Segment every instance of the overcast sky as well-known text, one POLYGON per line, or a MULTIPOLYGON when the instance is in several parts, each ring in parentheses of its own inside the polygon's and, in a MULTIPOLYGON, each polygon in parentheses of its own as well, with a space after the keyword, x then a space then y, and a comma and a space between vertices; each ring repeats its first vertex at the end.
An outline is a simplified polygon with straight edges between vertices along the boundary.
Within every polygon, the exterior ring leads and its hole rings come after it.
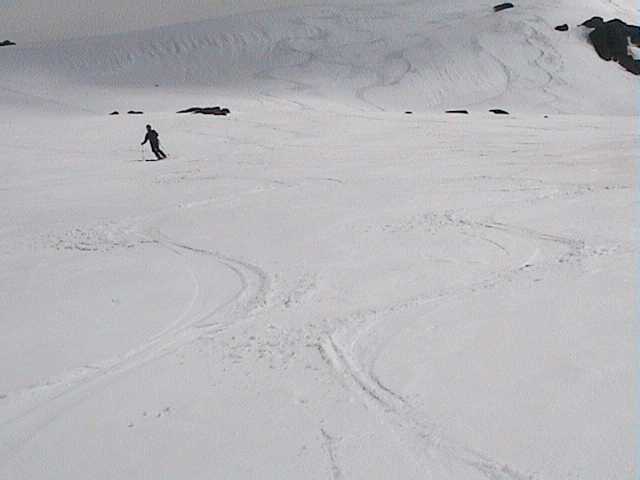
POLYGON ((0 40, 8 39, 20 42, 38 41, 82 37, 138 30, 160 26, 193 21, 251 11, 264 10, 287 6, 314 5, 321 6, 347 4, 352 5, 364 5, 374 3, 384 3, 384 0, 0 0, 0 40))
POLYGON ((0 0, 0 39, 9 39, 21 42, 35 41, 87 36, 143 29, 163 25, 203 19, 248 11, 315 2, 302 0, 0 0))

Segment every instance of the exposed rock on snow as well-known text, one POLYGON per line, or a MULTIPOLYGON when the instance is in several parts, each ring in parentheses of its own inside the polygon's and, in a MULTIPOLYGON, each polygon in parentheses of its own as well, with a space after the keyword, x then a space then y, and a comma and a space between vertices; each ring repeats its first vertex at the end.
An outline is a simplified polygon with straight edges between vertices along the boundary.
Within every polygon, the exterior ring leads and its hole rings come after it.
POLYGON ((581 24, 581 26, 584 26, 590 28, 596 28, 601 26, 604 22, 603 18, 598 16, 595 16, 581 24))
POLYGON ((114 111, 109 114, 109 115, 113 116, 114 115, 119 115, 119 111, 114 111))
POLYGON ((0 47, 9 46, 17 45, 16 44, 16 43, 9 40, 5 40, 5 41, 0 42, 0 47))
POLYGON ((601 58, 606 61, 614 61, 618 63, 628 71, 636 75, 640 75, 640 61, 636 60, 630 50, 635 47, 640 46, 640 27, 627 24, 619 19, 614 19, 606 22, 600 17, 592 17, 581 25, 594 30, 589 34, 589 38, 596 51, 601 58))
POLYGON ((145 112, 140 111, 131 110, 127 112, 129 115, 141 115, 145 112))
POLYGON ((505 110, 501 109, 490 109, 489 111, 492 113, 499 115, 509 115, 509 112, 505 110))
POLYGON ((563 24, 555 27, 555 30, 558 31, 565 32, 569 30, 569 28, 568 24, 563 24))
POLYGON ((451 114, 469 114, 469 111, 467 110, 448 110, 444 113, 451 114))
POLYGON ((500 11, 512 8, 514 8, 514 6, 512 3, 506 2, 508 3, 504 3, 494 6, 494 12, 500 12, 500 11))
POLYGON ((222 108, 218 106, 212 107, 193 107, 183 110, 176 112, 180 114, 187 113, 191 113, 207 115, 224 116, 228 115, 231 111, 227 108, 222 108))

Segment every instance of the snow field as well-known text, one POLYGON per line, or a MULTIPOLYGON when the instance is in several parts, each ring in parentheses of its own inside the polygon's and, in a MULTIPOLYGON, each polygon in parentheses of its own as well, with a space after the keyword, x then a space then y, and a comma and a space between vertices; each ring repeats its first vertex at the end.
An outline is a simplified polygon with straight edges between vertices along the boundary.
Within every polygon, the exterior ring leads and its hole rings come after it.
MULTIPOLYGON (((636 187, 636 79, 598 58, 574 24, 596 14, 632 20, 637 11, 631 2, 520 2, 515 9, 493 15, 490 2, 335 2, 329 6, 274 4, 189 2, 179 14, 170 4, 144 17, 157 3, 141 1, 129 18, 119 18, 116 2, 83 5, 96 21, 89 32, 81 17, 71 15, 33 36, 22 30, 25 45, 0 50, 0 221, 0 479, 260 478, 492 480, 632 478, 635 468, 636 187), (143 163, 139 146, 147 122, 156 127, 169 160, 143 163), (194 106, 229 105, 232 115, 222 118, 175 114, 178 109, 194 106), (470 116, 444 115, 444 108, 470 108, 470 116), (110 111, 144 110, 143 116, 107 116, 110 111), (566 22, 573 26, 569 33, 554 32, 553 25, 566 22), (511 116, 489 115, 492 107, 509 109, 511 116), (109 36, 58 40, 101 32, 109 36), (182 24, 205 15, 211 20, 182 24)), ((9 5, 8 16, 38 25, 42 3, 27 0, 18 8, 9 5)))

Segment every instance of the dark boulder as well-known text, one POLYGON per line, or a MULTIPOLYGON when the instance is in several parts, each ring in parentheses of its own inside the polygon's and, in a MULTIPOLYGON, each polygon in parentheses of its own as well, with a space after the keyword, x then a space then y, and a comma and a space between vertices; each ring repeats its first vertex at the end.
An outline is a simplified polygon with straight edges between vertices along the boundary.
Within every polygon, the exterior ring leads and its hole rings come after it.
POLYGON ((640 27, 627 24, 619 19, 615 19, 605 22, 599 17, 593 17, 582 24, 584 27, 594 29, 589 35, 589 39, 600 58, 606 61, 613 61, 617 62, 628 71, 636 75, 640 74, 640 61, 636 60, 629 52, 629 42, 640 47, 640 27))
POLYGON ((468 110, 448 110, 444 113, 451 114, 469 114, 468 110))
POLYGON ((119 111, 114 111, 109 114, 109 115, 113 116, 115 115, 119 115, 119 111))
POLYGON ((414 113, 411 111, 405 111, 405 114, 410 115, 414 113))
POLYGON ((582 23, 580 26, 582 26, 590 28, 597 28, 601 26, 604 22, 604 21, 602 17, 595 16, 590 19, 582 23))
POLYGON ((504 3, 494 6, 493 8, 494 12, 499 12, 508 9, 514 8, 514 6, 512 3, 506 2, 508 3, 504 3))
POLYGON ((222 108, 219 106, 215 106, 213 107, 193 107, 182 110, 176 113, 181 114, 187 113, 208 115, 221 116, 225 116, 231 113, 228 108, 222 108))
POLYGON ((618 59, 618 63, 624 68, 631 73, 635 75, 640 75, 640 61, 636 60, 629 55, 618 59))
POLYGON ((627 55, 628 45, 628 38, 630 35, 626 24, 619 20, 612 20, 603 24, 590 33, 589 37, 597 52, 604 60, 616 60, 621 57, 627 55))
POLYGON ((555 27, 555 30, 558 31, 565 32, 569 30, 569 26, 567 24, 563 24, 555 27))
POLYGON ((509 112, 505 110, 501 109, 490 109, 489 112, 490 112, 497 115, 509 115, 509 112))
POLYGON ((12 46, 16 45, 16 43, 9 40, 5 40, 0 42, 0 47, 8 46, 12 46))
MULTIPOLYGON (((192 107, 182 110, 178 111, 177 113, 181 114, 186 113, 196 113, 201 110, 202 110, 202 107, 192 107)), ((210 107, 208 108, 216 109, 220 109, 219 105, 215 107, 210 107)))
POLYGON ((127 112, 127 114, 132 115, 141 115, 145 112, 139 111, 131 110, 127 112))
POLYGON ((197 114, 208 115, 221 116, 225 116, 229 113, 228 109, 215 108, 203 107, 205 108, 200 108, 191 113, 197 114))

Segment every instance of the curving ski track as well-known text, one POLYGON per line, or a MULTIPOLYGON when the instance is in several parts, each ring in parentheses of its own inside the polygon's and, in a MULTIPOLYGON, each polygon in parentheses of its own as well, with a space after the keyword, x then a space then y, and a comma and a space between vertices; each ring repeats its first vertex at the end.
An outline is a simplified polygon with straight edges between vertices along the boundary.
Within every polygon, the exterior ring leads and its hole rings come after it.
MULTIPOLYGON (((67 412, 119 377, 167 355, 205 335, 217 334, 239 321, 247 318, 259 308, 265 305, 269 284, 267 276, 260 268, 247 262, 217 252, 195 247, 173 240, 159 232, 152 238, 155 243, 179 255, 190 257, 206 256, 233 272, 240 282, 240 287, 233 295, 211 310, 203 312, 194 309, 197 298, 208 293, 203 290, 192 268, 188 267, 194 278, 194 294, 183 312, 173 323, 141 345, 121 355, 87 367, 80 375, 71 372, 52 385, 40 388, 46 390, 42 398, 38 398, 35 404, 3 422, 0 427, 5 433, 4 440, 0 447, 0 459, 6 459, 20 450, 41 432, 67 412)), ((192 258, 184 261, 187 265, 192 258)))
MULTIPOLYGON (((528 259, 511 268, 496 272, 471 284, 449 288, 436 295, 419 296, 381 308, 358 312, 337 322, 338 326, 321 340, 317 347, 322 359, 338 376, 345 388, 353 391, 380 421, 389 425, 399 440, 409 449, 421 444, 424 448, 416 452, 416 459, 425 471, 434 475, 439 472, 448 472, 452 463, 467 478, 475 478, 479 475, 489 480, 529 480, 533 477, 474 448, 462 445, 447 437, 442 427, 429 420, 426 412, 418 411, 407 398, 385 385, 375 372, 376 361, 391 339, 404 328, 397 322, 388 322, 389 315, 420 307, 428 307, 427 316, 434 317, 438 308, 463 297, 500 286, 528 272, 533 268, 546 272, 571 260, 578 261, 586 255, 584 241, 499 222, 489 223, 449 219, 458 225, 472 225, 487 232, 497 230, 531 243, 532 253, 528 259), (540 251, 541 243, 550 243, 558 249, 546 262, 532 263, 540 251)), ((427 330, 438 324, 437 317, 428 321, 427 330)), ((476 235, 479 241, 496 242, 480 235, 476 235)))

